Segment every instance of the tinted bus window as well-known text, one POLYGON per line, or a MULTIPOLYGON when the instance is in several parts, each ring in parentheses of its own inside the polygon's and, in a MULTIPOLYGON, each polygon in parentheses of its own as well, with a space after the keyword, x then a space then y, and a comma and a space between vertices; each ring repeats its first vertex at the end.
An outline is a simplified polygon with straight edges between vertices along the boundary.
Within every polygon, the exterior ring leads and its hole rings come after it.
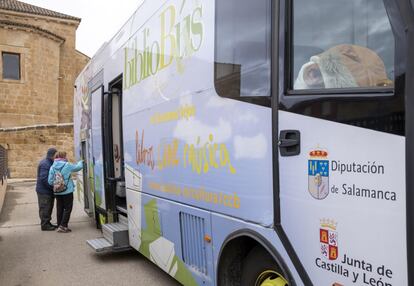
POLYGON ((392 87, 394 78, 394 56, 395 44, 391 26, 383 2, 379 0, 293 0, 293 78, 292 82, 294 89, 364 88, 392 87))
POLYGON ((234 98, 252 96, 270 96, 271 46, 271 0, 216 0, 216 39, 215 72, 215 84, 218 94, 222 96, 234 98))

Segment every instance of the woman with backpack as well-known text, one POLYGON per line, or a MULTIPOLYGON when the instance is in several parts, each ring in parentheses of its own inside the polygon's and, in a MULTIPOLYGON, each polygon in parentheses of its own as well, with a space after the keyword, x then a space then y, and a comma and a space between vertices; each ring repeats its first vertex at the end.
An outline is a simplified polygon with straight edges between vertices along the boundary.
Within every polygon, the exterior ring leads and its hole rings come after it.
POLYGON ((53 188, 56 199, 57 205, 57 223, 58 227, 57 231, 62 233, 66 233, 72 230, 68 228, 68 224, 72 210, 73 204, 73 193, 75 189, 74 184, 71 178, 72 173, 80 171, 83 167, 83 161, 80 161, 76 164, 72 164, 67 160, 66 156, 66 152, 62 151, 58 151, 56 155, 54 162, 50 169, 48 179, 49 184, 54 187, 53 188))

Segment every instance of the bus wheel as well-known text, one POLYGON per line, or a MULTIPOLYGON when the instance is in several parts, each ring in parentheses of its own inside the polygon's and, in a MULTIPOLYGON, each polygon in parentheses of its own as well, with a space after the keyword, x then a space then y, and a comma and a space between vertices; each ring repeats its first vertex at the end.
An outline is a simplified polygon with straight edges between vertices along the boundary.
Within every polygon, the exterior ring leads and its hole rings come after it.
POLYGON ((287 286, 289 285, 287 281, 280 272, 279 268, 276 263, 270 255, 261 247, 256 246, 256 247, 252 249, 243 262, 241 285, 244 286, 287 286))

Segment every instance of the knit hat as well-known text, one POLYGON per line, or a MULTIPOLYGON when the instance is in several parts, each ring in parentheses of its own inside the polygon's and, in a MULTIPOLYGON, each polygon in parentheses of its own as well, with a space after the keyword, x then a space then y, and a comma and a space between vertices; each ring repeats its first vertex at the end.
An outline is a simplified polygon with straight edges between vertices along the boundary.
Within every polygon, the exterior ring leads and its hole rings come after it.
POLYGON ((50 148, 48 149, 46 158, 52 159, 57 151, 57 149, 56 149, 52 147, 53 148, 50 148))

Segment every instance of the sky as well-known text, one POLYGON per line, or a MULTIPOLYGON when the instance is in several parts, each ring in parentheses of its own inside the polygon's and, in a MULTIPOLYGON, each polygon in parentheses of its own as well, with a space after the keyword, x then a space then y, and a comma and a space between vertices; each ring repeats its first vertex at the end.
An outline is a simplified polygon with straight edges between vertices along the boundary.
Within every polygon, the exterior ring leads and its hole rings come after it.
POLYGON ((76 48, 81 52, 91 57, 95 54, 98 49, 106 42, 110 40, 115 34, 129 18, 139 6, 143 0, 120 0, 116 1, 102 0, 27 0, 19 0, 23 2, 66 14, 77 17, 82 19, 81 23, 77 31, 77 39, 76 48))

